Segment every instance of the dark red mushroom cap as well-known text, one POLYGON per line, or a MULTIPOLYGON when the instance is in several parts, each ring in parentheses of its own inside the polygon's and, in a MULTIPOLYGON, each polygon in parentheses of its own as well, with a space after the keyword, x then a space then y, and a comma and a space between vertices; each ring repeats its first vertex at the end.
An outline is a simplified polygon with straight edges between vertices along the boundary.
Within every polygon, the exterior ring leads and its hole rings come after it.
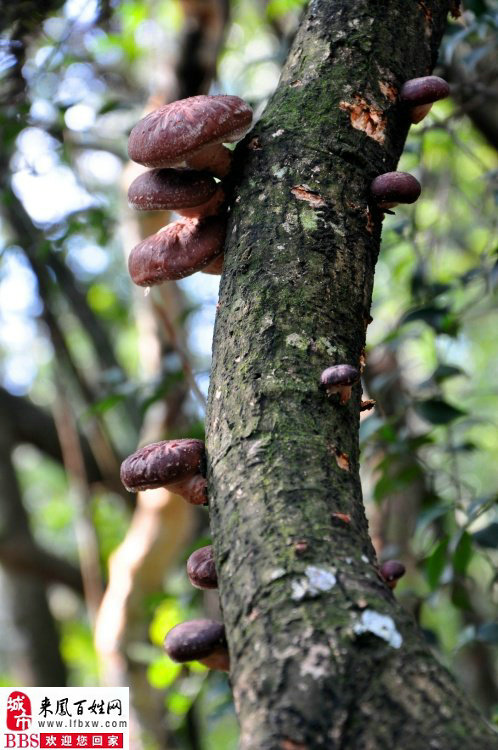
POLYGON ((209 545, 196 550, 190 557, 187 562, 187 574, 193 586, 200 589, 215 589, 218 585, 217 575, 213 555, 213 547, 209 545))
POLYGON ((174 661, 182 663, 194 660, 202 660, 208 658, 218 651, 226 651, 227 647, 224 624, 216 621, 207 619, 199 619, 182 623, 174 627, 167 635, 164 642, 164 647, 167 653, 174 661))
POLYGON ((199 474, 204 474, 205 460, 205 449, 203 441, 194 439, 181 439, 164 441, 150 444, 140 449, 130 456, 122 463, 120 474, 122 483, 128 491, 133 492, 176 484, 187 480, 199 474))
POLYGON ((180 164, 193 154, 207 146, 239 140, 249 128, 252 120, 252 110, 249 105, 237 96, 224 95, 210 96, 201 95, 177 101, 159 108, 142 119, 131 131, 128 144, 128 153, 132 160, 149 167, 166 167, 180 164))
POLYGON ((421 186, 417 179, 408 173, 400 172, 389 172, 380 175, 373 180, 370 187, 371 194, 378 204, 392 204, 405 203, 409 204, 415 202, 421 194, 421 186))
POLYGON ((381 576, 391 588, 394 588, 398 580, 404 575, 406 570, 404 565, 400 562, 396 560, 392 560, 384 562, 380 567, 380 572, 381 576))
POLYGON ((348 386, 352 385, 358 381, 360 377, 360 373, 358 369, 353 366, 347 364, 331 366, 323 371, 320 378, 320 385, 325 388, 332 386, 348 386))
POLYGON ((169 280, 177 280, 188 276, 210 264, 223 250, 226 228, 226 217, 213 216, 202 219, 182 219, 167 225, 164 229, 142 241, 131 251, 128 262, 129 272, 134 283, 140 286, 151 286, 169 280))
POLYGON ((133 181, 128 191, 128 199, 131 206, 139 210, 172 210, 199 206, 212 198, 218 189, 218 185, 210 174, 191 170, 155 169, 142 174, 133 181))
POLYGON ((400 91, 400 100, 410 106, 415 107, 420 105, 429 104, 448 97, 450 91, 448 83, 443 79, 437 76, 426 76, 409 80, 404 83, 400 91))

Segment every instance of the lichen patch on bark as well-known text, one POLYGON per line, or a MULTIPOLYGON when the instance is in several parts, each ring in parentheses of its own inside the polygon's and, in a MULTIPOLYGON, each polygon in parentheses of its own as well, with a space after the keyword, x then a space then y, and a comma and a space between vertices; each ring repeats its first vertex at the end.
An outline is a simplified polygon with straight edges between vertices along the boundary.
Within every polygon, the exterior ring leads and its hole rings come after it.
POLYGON ((379 613, 371 609, 366 609, 362 614, 359 622, 356 623, 353 629, 356 635, 361 635, 369 632, 390 644, 393 648, 398 649, 401 647, 403 640, 395 625, 394 621, 390 616, 379 613))
POLYGON ((367 101, 368 100, 357 94, 353 98, 353 102, 341 101, 339 105, 340 109, 349 112, 352 127, 366 133, 369 137, 382 144, 385 142, 385 132, 387 124, 383 111, 374 104, 367 101))
POLYGON ((324 592, 330 591, 335 585, 337 580, 334 572, 329 569, 321 568, 314 566, 308 566, 305 571, 305 576, 292 582, 292 591, 291 598, 295 601, 301 601, 306 598, 314 598, 324 592))
POLYGON ((322 644, 316 644, 311 646, 308 653, 302 662, 300 672, 302 677, 309 675, 316 680, 322 678, 327 674, 329 667, 330 653, 330 649, 322 644))

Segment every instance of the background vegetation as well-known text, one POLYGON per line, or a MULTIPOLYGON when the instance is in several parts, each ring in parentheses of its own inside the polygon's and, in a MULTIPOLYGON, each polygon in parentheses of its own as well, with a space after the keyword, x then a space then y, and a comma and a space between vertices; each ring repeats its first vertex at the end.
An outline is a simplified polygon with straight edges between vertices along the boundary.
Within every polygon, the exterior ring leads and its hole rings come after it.
MULTIPOLYGON (((0 656, 1 685, 55 684, 95 685, 106 678, 91 636, 111 553, 124 541, 137 510, 117 481, 119 463, 148 433, 201 437, 218 279, 199 274, 174 285, 160 297, 131 289, 124 256, 139 229, 125 204, 127 134, 147 104, 204 91, 240 94, 260 113, 274 88, 303 4, 297 0, 211 2, 48 0, 2 8, 1 79, 0 423, 3 487, 1 503, 0 558, 3 566, 0 656), (217 74, 209 66, 219 43, 217 74), (182 304, 171 307, 172 294, 178 294, 182 304), (167 415, 156 418, 165 403, 167 415)), ((497 655, 498 443, 498 366, 496 290, 498 283, 497 197, 498 81, 495 40, 498 12, 496 0, 466 0, 464 15, 447 28, 438 72, 452 82, 452 98, 435 106, 429 117, 411 131, 400 168, 417 176, 424 190, 417 204, 386 218, 369 331, 365 387, 378 406, 362 418, 363 486, 375 545, 381 559, 400 558, 409 570, 396 592, 420 623, 427 638, 489 717, 498 711, 497 655)), ((139 602, 146 627, 126 640, 125 662, 147 675, 136 704, 143 747, 236 748, 237 729, 226 678, 197 666, 181 668, 161 653, 165 631, 183 619, 216 610, 216 600, 189 587, 183 563, 193 549, 208 542, 207 514, 200 509, 189 523, 174 516, 166 523, 181 524, 188 542, 156 571, 158 580, 139 602), (155 720, 141 716, 141 700, 149 694, 158 707, 155 720)))

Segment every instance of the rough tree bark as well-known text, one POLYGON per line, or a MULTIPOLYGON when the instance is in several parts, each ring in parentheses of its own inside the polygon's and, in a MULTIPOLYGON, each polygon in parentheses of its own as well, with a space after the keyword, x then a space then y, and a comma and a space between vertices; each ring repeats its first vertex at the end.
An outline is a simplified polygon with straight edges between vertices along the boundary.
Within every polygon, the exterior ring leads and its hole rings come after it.
POLYGON ((256 128, 239 149, 234 208, 230 222, 215 334, 207 429, 211 524, 232 665, 231 675, 244 750, 338 750, 495 748, 496 736, 454 684, 453 678, 437 663, 413 623, 380 580, 364 514, 358 470, 359 387, 348 404, 340 408, 318 390, 319 373, 332 363, 360 363, 381 231, 381 216, 367 208, 368 185, 375 175, 395 169, 410 125, 395 99, 404 80, 431 72, 451 2, 388 0, 312 0, 292 48, 278 88, 256 128))

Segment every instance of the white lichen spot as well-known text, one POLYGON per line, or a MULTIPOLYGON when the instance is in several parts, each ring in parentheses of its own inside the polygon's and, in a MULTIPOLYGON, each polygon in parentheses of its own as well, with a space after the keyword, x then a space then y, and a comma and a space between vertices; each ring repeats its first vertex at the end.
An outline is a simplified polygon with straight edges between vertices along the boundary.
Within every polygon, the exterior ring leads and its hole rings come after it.
POLYGON ((286 345, 304 351, 308 350, 309 343, 307 338, 297 333, 291 333, 286 338, 286 345))
POLYGON ((260 332, 264 332, 270 328, 274 325, 274 321, 273 317, 269 314, 264 316, 261 322, 260 331, 260 332))
POLYGON ((392 618, 370 609, 367 609, 362 613, 360 621, 353 628, 355 634, 360 635, 369 632, 389 643, 393 648, 397 649, 401 647, 403 640, 392 618))
POLYGON ((282 130, 281 128, 279 129, 273 133, 272 134, 272 138, 278 137, 282 135, 285 132, 283 128, 282 130))
POLYGON ((301 665, 300 673, 302 677, 309 675, 314 679, 319 679, 327 675, 328 671, 330 655, 330 649, 322 644, 316 644, 311 647, 301 665))
POLYGON ((325 337, 321 336, 316 341, 315 346, 317 351, 328 355, 333 356, 338 353, 338 348, 332 344, 330 340, 325 337))
POLYGON ((314 566, 308 566, 305 571, 305 576, 297 581, 293 581, 291 585, 292 589, 291 598, 295 601, 300 601, 305 598, 312 598, 318 596, 323 592, 331 590, 335 585, 337 580, 335 574, 331 569, 321 568, 314 566))
POLYGON ((279 167, 276 165, 272 165, 271 170, 272 174, 277 178, 280 179, 285 175, 287 171, 286 167, 279 167))
POLYGON ((285 248, 285 246, 283 245, 277 245, 277 249, 280 250, 284 250, 285 248))
POLYGON ((266 196, 264 192, 263 192, 258 195, 258 201, 262 202, 266 200, 266 196))
POLYGON ((218 389, 215 394, 215 398, 218 400, 220 399, 222 395, 222 391, 219 389, 218 389))
POLYGON ((369 562, 369 560, 367 556, 363 554, 362 553, 361 559, 363 562, 368 564, 369 562))

